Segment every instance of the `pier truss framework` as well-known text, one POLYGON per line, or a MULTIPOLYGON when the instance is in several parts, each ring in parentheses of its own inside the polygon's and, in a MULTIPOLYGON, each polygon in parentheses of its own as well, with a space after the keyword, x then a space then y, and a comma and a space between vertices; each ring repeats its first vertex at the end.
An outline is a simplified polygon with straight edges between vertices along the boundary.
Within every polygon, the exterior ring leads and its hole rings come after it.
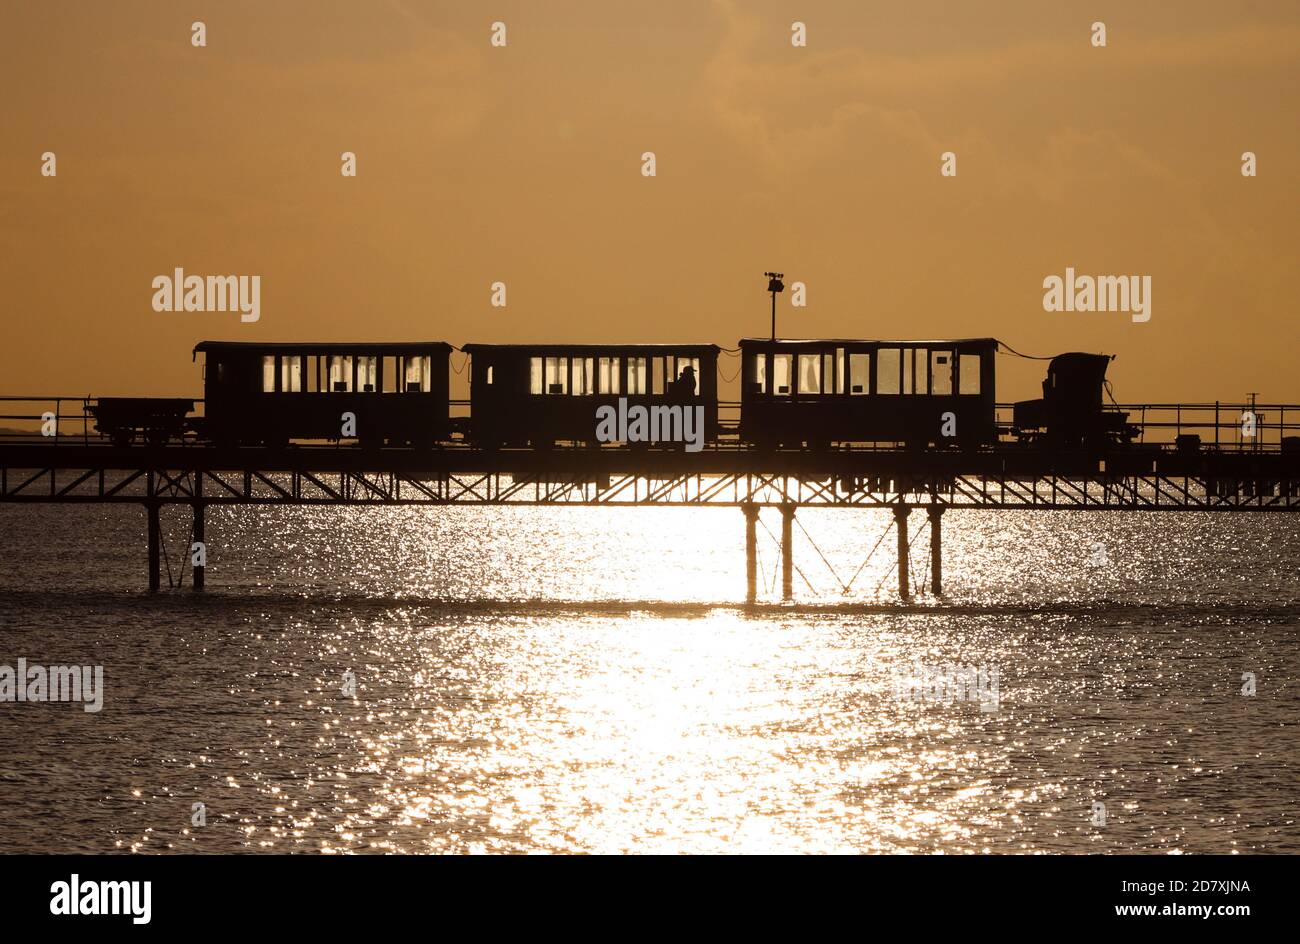
MULTIPOLYGON (((762 506, 781 509, 782 597, 792 598, 792 524, 797 508, 891 508, 897 530, 899 596, 910 598, 908 516, 913 508, 926 510, 930 525, 930 588, 942 593, 941 514, 954 509, 1254 513, 1300 511, 1300 476, 1276 454, 1257 460, 1241 455, 1228 462, 1192 461, 1167 454, 1050 462, 1012 454, 915 456, 904 453, 786 454, 656 453, 568 450, 553 453, 391 452, 387 454, 334 449, 240 450, 238 455, 190 448, 64 449, 10 450, 0 457, 0 503, 138 503, 148 511, 149 588, 160 586, 160 508, 168 503, 192 506, 194 542, 204 542, 204 511, 209 505, 344 505, 620 507, 737 507, 745 512, 748 599, 756 598, 756 514, 762 506)), ((193 587, 203 588, 206 564, 193 567, 193 587)))

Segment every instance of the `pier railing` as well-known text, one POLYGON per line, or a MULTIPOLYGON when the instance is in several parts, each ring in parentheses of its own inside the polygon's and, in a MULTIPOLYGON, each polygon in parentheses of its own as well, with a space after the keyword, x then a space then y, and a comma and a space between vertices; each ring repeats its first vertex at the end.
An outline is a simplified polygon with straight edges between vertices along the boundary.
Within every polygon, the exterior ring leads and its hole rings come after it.
MULTIPOLYGON (((1277 452, 1285 446, 1300 449, 1300 404, 1215 402, 1211 403, 1181 403, 1117 404, 1107 409, 1128 414, 1127 422, 1136 429, 1135 442, 1151 448, 1176 449, 1181 437, 1199 436, 1199 450, 1227 452, 1277 452)), ((108 437, 98 432, 90 408, 99 401, 92 396, 60 396, 32 397, 0 396, 0 444, 109 445, 108 437)), ((719 402, 721 440, 707 448, 728 450, 746 448, 736 438, 741 404, 733 401, 719 402)), ((996 405, 996 419, 1000 442, 1013 443, 1012 403, 996 405)), ((450 400, 453 418, 469 415, 469 400, 450 400)), ((351 441, 318 444, 327 448, 355 448, 351 441)), ((879 443, 852 449, 891 449, 893 444, 879 443)), ((203 399, 195 399, 195 418, 203 415, 203 399)), ((199 443, 192 435, 180 442, 199 443)), ((1183 439, 1185 449, 1194 444, 1183 439)))

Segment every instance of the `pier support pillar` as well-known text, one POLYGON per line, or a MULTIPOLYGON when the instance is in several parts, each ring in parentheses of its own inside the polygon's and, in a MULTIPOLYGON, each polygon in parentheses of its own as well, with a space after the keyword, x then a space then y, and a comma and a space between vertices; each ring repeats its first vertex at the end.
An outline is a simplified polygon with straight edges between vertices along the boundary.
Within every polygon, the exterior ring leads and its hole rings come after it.
POLYGON ((155 500, 146 501, 146 506, 148 521, 148 554, 149 588, 150 592, 156 592, 160 590, 161 561, 160 503, 155 500))
POLYGON ((894 507, 894 513, 897 529, 897 557, 898 587, 900 598, 905 601, 910 599, 910 579, 908 549, 909 538, 907 520, 911 509, 906 505, 900 504, 894 507))
POLYGON ((756 602, 757 582, 757 549, 756 530, 758 514, 758 507, 752 503, 747 503, 742 506, 746 522, 745 544, 746 552, 746 603, 752 603, 756 602))
POLYGON ((930 525, 930 546, 931 586, 934 596, 942 596, 942 557, 941 516, 944 510, 943 506, 937 505, 931 505, 928 509, 928 513, 930 525))
MULTIPOLYGON (((193 506, 193 542, 199 544, 205 544, 205 502, 196 502, 193 506)), ((192 566, 192 586, 195 591, 203 590, 205 585, 206 559, 206 545, 198 563, 192 566)), ((189 552, 193 561, 194 546, 190 545, 189 552)))
POLYGON ((782 574, 782 597, 784 601, 791 601, 793 594, 793 584, 792 580, 793 564, 792 529, 795 510, 795 505, 791 503, 785 503, 781 505, 782 517, 781 548, 782 574))
POLYGON ((206 565, 205 512, 206 504, 202 501, 203 489, 203 473, 196 470, 193 474, 193 493, 195 500, 193 504, 193 530, 192 543, 188 551, 193 561, 195 543, 204 545, 202 554, 197 565, 192 564, 192 586, 194 590, 203 590, 205 585, 206 565))

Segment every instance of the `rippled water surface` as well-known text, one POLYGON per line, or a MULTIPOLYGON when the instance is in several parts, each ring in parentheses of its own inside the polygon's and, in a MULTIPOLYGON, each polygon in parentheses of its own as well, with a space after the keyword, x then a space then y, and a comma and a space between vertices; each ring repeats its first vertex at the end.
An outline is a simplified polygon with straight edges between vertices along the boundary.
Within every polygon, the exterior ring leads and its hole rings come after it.
MULTIPOLYGON (((896 606, 892 535, 866 560, 891 520, 886 512, 801 510, 795 532, 795 605, 783 607, 773 595, 780 516, 765 512, 760 548, 764 605, 744 607, 743 518, 738 510, 225 508, 208 512, 209 589, 145 595, 144 512, 137 507, 5 507, 0 507, 0 663, 103 664, 107 695, 97 715, 70 704, 0 703, 0 851, 711 852, 744 851, 1299 852, 1300 519, 1287 515, 950 512, 943 517, 945 597, 896 606), (897 698, 894 674, 950 663, 999 669, 999 708, 897 698), (1106 803, 1106 826, 1092 825, 1093 802, 1106 803), (1257 695, 1242 696, 1243 673, 1254 673, 1257 695), (206 805, 207 825, 192 826, 194 803, 206 805), (358 679, 355 698, 341 692, 347 671, 358 679)), ((171 571, 190 535, 188 510, 165 513, 171 571)), ((914 513, 913 583, 924 585, 925 518, 914 513)))

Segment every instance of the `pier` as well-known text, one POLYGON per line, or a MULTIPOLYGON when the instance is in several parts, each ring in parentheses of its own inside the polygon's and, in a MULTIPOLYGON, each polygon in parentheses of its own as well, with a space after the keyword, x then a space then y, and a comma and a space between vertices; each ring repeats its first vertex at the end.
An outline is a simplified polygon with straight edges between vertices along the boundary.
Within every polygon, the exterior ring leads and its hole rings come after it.
MULTIPOLYGON (((942 520, 945 513, 966 509, 1082 511, 1267 513, 1300 512, 1300 452, 1292 448, 1298 406, 1257 406, 1258 416, 1279 418, 1250 441, 1223 439, 1238 408, 1216 406, 1213 436, 1196 419, 1197 407, 1124 407, 1138 416, 1154 415, 1143 432, 1155 440, 1101 454, 1039 451, 1006 441, 980 450, 910 450, 903 448, 835 448, 827 450, 762 450, 724 439, 699 452, 621 447, 483 450, 459 443, 435 448, 363 448, 354 444, 292 444, 282 448, 218 447, 205 443, 115 446, 93 433, 77 411, 78 434, 43 437, 35 432, 0 436, 0 504, 137 504, 146 511, 149 588, 160 589, 162 560, 160 511, 165 504, 192 508, 194 543, 205 542, 205 509, 225 505, 450 505, 735 507, 743 513, 747 599, 756 600, 759 511, 765 507, 780 511, 781 598, 793 599, 793 532, 799 508, 889 508, 894 516, 898 596, 905 601, 913 597, 909 560, 914 537, 929 525, 929 591, 942 595, 942 520), (1199 426, 1203 445, 1188 449, 1188 430, 1199 426), (919 527, 911 513, 922 509, 927 515, 919 527), (1161 415, 1172 409, 1178 418, 1171 423, 1161 415)), ((206 560, 191 567, 196 591, 206 584, 206 560)))

